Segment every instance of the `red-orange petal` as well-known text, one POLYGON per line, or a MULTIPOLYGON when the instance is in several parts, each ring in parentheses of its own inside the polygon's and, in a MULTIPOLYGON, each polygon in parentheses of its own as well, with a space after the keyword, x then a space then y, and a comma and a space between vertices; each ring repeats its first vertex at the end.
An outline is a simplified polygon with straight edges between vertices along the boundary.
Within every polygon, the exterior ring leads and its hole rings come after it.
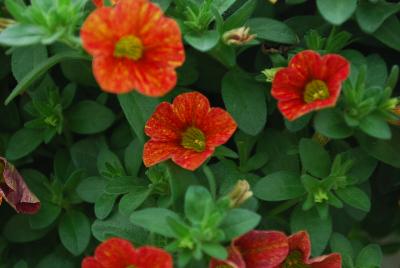
POLYGON ((122 93, 126 93, 131 91, 134 89, 136 82, 132 74, 132 70, 136 67, 134 62, 128 59, 120 58, 115 58, 112 56, 101 56, 93 58, 93 69, 94 75, 98 83, 103 90, 108 92, 121 94, 122 93))
POLYGON ((321 61, 322 63, 322 59, 321 57, 317 52, 310 50, 306 50, 298 53, 290 60, 289 65, 288 67, 297 70, 300 74, 302 76, 306 79, 307 79, 311 77, 315 77, 315 70, 317 70, 322 66, 321 61))
POLYGON ((172 157, 172 161, 178 165, 186 169, 193 171, 202 165, 207 159, 209 157, 213 154, 214 150, 212 149, 208 149, 208 148, 203 152, 198 152, 180 147, 179 148, 179 149, 173 153, 172 157))
POLYGON ((299 71, 291 68, 285 68, 278 71, 275 76, 272 85, 271 92, 272 96, 278 100, 283 100, 281 101, 303 98, 303 93, 307 80, 301 75, 299 71))
POLYGON ((179 118, 184 125, 189 126, 202 126, 203 121, 206 116, 210 110, 210 104, 207 98, 202 94, 198 92, 191 92, 189 93, 185 93, 181 94, 175 98, 172 104, 175 115, 179 118))
POLYGON ((163 96, 174 88, 176 84, 177 80, 177 75, 175 69, 171 67, 167 67, 159 66, 155 64, 143 61, 139 61, 136 68, 133 68, 131 72, 130 71, 131 78, 134 82, 134 87, 136 90, 144 95, 155 97, 163 96))
POLYGON ((348 60, 341 56, 336 54, 326 54, 322 58, 321 66, 315 68, 313 72, 315 75, 315 79, 318 79, 324 81, 336 80, 341 82, 347 79, 349 75, 350 71, 350 64, 348 60))
POLYGON ((207 145, 211 147, 215 147, 223 144, 227 142, 231 137, 237 128, 237 124, 229 113, 224 110, 220 108, 212 108, 204 119, 202 124, 200 128, 205 133, 207 145))
POLYGON ((143 155, 143 161, 145 166, 148 167, 152 166, 156 164, 164 161, 172 157, 173 153, 177 151, 179 149, 177 144, 165 142, 161 142, 155 141, 149 140, 151 141, 146 142, 144 146, 143 155))
POLYGON ((135 264, 138 257, 137 252, 133 246, 129 241, 119 238, 112 238, 107 240, 98 246, 95 252, 95 258, 97 262, 102 266, 100 267, 109 268, 125 268, 129 266, 135 264))
POLYGON ((311 253, 311 244, 310 239, 308 233, 304 231, 300 231, 288 237, 290 251, 294 251, 296 250, 301 252, 302 254, 303 260, 306 264, 306 261, 307 263, 311 253))
POLYGON ((103 7, 95 10, 89 15, 83 24, 80 31, 80 35, 82 40, 82 44, 85 50, 90 54, 94 56, 107 55, 112 56, 114 52, 114 45, 118 40, 115 34, 115 29, 113 29, 112 24, 113 19, 115 19, 113 9, 109 7, 103 7))
POLYGON ((228 254, 229 252, 228 259, 226 260, 219 260, 212 258, 209 264, 209 268, 246 268, 246 265, 240 253, 237 248, 231 246, 231 247, 228 248, 228 254))
POLYGON ((157 106, 156 111, 152 115, 147 122, 145 126, 145 131, 146 135, 150 137, 154 141, 171 142, 175 142, 179 143, 181 138, 181 134, 185 127, 182 123, 176 116, 173 111, 171 104, 164 102, 157 106))
POLYGON ((90 256, 83 259, 81 266, 83 268, 106 268, 100 264, 94 257, 90 256))
POLYGON ((163 250, 158 248, 147 246, 143 247, 142 247, 137 250, 137 255, 138 257, 134 265, 134 267, 139 268, 173 268, 173 260, 170 254, 163 250))
POLYGON ((237 247, 243 258, 246 264, 246 267, 257 268, 276 268, 284 261, 287 256, 289 251, 289 247, 288 240, 285 234, 281 232, 273 231, 252 231, 248 233, 237 239, 233 242, 233 246, 237 247))
POLYGON ((342 262, 341 255, 337 253, 327 255, 318 257, 311 260, 307 263, 313 268, 341 268, 342 266, 342 262))

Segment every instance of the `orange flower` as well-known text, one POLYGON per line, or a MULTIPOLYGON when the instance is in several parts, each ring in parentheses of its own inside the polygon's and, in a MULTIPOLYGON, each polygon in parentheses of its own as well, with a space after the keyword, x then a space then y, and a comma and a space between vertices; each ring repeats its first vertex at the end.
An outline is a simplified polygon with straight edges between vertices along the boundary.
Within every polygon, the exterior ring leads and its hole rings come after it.
POLYGON ((283 68, 276 73, 272 85, 272 96, 278 100, 278 107, 282 114, 289 120, 294 120, 309 112, 329 107, 335 106, 341 91, 342 82, 347 79, 350 71, 350 65, 348 61, 340 55, 332 54, 321 56, 317 53, 310 50, 306 50, 295 55, 291 60, 287 68, 283 68))
POLYGON ((92 12, 81 27, 81 35, 83 46, 93 57, 93 71, 96 79, 103 90, 114 93, 125 93, 135 89, 144 95, 153 96, 163 96, 176 85, 176 75, 175 68, 183 64, 185 56, 179 26, 174 20, 164 16, 160 8, 148 0, 121 0, 113 7, 101 7, 92 12))
POLYGON ((236 123, 228 113, 220 108, 211 108, 208 99, 203 95, 197 92, 191 92, 182 94, 176 97, 172 104, 165 102, 161 103, 146 124, 145 128, 145 132, 151 139, 145 144, 144 148, 143 159, 145 166, 149 167, 170 158, 177 164, 185 169, 194 170, 200 166, 214 151, 216 147, 227 142, 235 131, 237 127, 236 123))
POLYGON ((146 246, 136 249, 129 241, 119 238, 111 238, 98 246, 95 252, 95 256, 93 258, 92 256, 84 258, 82 262, 82 268, 125 268, 129 267, 144 268, 156 267, 161 268, 173 268, 173 261, 171 255, 161 249, 153 247, 146 246))

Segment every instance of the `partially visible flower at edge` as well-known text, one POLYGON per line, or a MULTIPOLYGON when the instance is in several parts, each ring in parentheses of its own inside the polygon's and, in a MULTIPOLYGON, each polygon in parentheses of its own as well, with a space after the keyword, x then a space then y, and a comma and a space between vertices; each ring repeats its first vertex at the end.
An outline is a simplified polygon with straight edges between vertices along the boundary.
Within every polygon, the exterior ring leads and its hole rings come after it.
POLYGON ((82 268, 128 268, 126 267, 145 268, 155 267, 162 268, 173 268, 173 260, 170 254, 161 249, 149 246, 144 246, 136 249, 129 241, 119 238, 110 238, 99 245, 95 251, 95 255, 84 258, 82 262, 82 268))
POLYGON ((390 120, 389 122, 390 124, 400 126, 400 105, 398 105, 394 108, 393 108, 391 112, 399 118, 398 120, 390 120))
POLYGON ((124 0, 116 3, 115 7, 100 7, 93 11, 84 22, 80 34, 84 49, 93 56, 93 73, 100 86, 104 91, 120 94, 135 90, 147 96, 163 96, 175 87, 177 79, 175 69, 183 64, 185 57, 180 28, 175 20, 166 17, 158 6, 148 0, 124 0))
POLYGON ((278 102, 278 107, 281 112, 288 120, 292 121, 310 112, 321 109, 335 106, 341 91, 342 82, 346 80, 350 72, 350 64, 346 59, 339 55, 333 54, 329 54, 322 56, 311 50, 305 50, 295 55, 289 63, 288 67, 283 68, 276 73, 272 85, 271 94, 278 102))
POLYGON ((20 174, 15 167, 8 162, 4 157, 0 157, 0 204, 3 197, 8 204, 12 207, 19 213, 29 214, 33 214, 37 212, 40 208, 40 202, 36 195, 30 191, 24 180, 20 174))
POLYGON ((236 130, 237 125, 233 118, 224 110, 220 108, 211 108, 208 99, 203 95, 197 92, 190 92, 181 94, 175 98, 172 104, 165 102, 159 104, 156 110, 147 122, 145 126, 145 134, 151 138, 144 146, 143 159, 145 166, 148 167, 171 158, 173 162, 182 167, 189 170, 196 170, 208 157, 212 155, 216 147, 227 142, 236 130))
MULTIPOLYGON (((92 0, 93 4, 97 7, 103 7, 104 5, 104 0, 92 0)), ((116 2, 120 1, 118 0, 110 0, 111 5, 112 4, 116 4, 116 2)))
POLYGON ((310 259, 311 249, 311 245, 309 237, 307 233, 302 231, 288 237, 284 233, 275 231, 250 231, 250 232, 234 240, 228 250, 229 256, 227 260, 218 260, 212 259, 209 266, 211 268, 299 268, 341 268, 341 258, 340 254, 334 253, 310 259))

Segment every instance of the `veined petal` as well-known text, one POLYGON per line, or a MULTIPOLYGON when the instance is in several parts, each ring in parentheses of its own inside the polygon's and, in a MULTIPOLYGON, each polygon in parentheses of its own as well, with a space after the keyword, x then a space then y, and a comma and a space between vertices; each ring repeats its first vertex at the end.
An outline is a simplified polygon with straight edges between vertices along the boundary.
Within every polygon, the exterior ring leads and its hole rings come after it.
POLYGON ((179 143, 181 138, 181 134, 183 130, 184 126, 180 120, 176 116, 173 111, 171 104, 163 102, 156 109, 156 110, 147 122, 145 126, 145 133, 155 141, 171 142, 175 142, 179 143))
POLYGON ((98 57, 95 57, 93 61, 93 69, 94 75, 101 88, 105 91, 118 94, 130 92, 130 91, 134 90, 136 83, 132 75, 132 70, 137 67, 134 62, 128 59, 122 58, 115 58, 111 56, 102 56, 98 57))
POLYGON ((338 82, 342 82, 348 78, 350 71, 350 63, 343 57, 339 55, 335 54, 330 54, 322 56, 322 63, 320 67, 316 67, 316 69, 314 72, 316 75, 316 79, 327 81, 332 80, 330 79, 338 80, 338 82))
POLYGON ((174 153, 179 149, 179 145, 174 143, 162 142, 155 141, 149 140, 151 141, 146 142, 144 146, 143 155, 143 160, 145 167, 149 167, 166 160, 172 157, 173 152, 174 153))
POLYGON ((322 66, 322 59, 320 55, 316 52, 311 50, 304 50, 306 51, 302 51, 294 56, 291 60, 288 67, 296 70, 306 79, 310 78, 311 77, 315 77, 315 75, 314 71, 319 69, 318 68, 322 66))
POLYGON ((227 142, 231 137, 238 127, 236 123, 229 113, 224 110, 220 108, 212 108, 204 119, 202 124, 200 128, 202 129, 206 136, 206 141, 209 146, 213 147, 221 145, 227 142))
POLYGON ((274 97, 278 100, 282 100, 303 99, 303 94, 304 89, 307 80, 302 76, 300 72, 294 69, 289 68, 285 68, 278 71, 275 76, 272 85, 271 93, 273 97, 274 97))
POLYGON ((205 117, 206 117, 210 110, 210 104, 207 98, 203 94, 196 92, 192 92, 186 93, 181 94, 175 98, 172 105, 175 115, 180 119, 182 123, 188 126, 202 126, 203 121, 205 117))
POLYGON ((184 168, 192 171, 196 169, 201 166, 214 151, 215 150, 207 149, 202 152, 198 152, 180 147, 179 150, 175 151, 172 156, 172 161, 174 162, 178 165, 184 168))
POLYGON ((284 261, 287 256, 289 251, 289 247, 288 240, 285 234, 281 232, 273 231, 252 231, 248 233, 237 239, 233 242, 233 246, 237 247, 243 258, 246 264, 246 267, 257 268, 276 268, 284 261))
POLYGON ((288 237, 290 251, 298 250, 302 253, 303 261, 307 262, 310 256, 311 252, 311 244, 310 239, 308 233, 304 231, 299 231, 301 232, 296 233, 288 237))
POLYGON ((118 39, 116 39, 115 32, 112 26, 112 21, 114 17, 114 12, 112 8, 108 7, 103 7, 97 9, 90 14, 83 24, 81 28, 80 34, 82 41, 83 46, 85 50, 89 53, 94 56, 107 55, 113 55, 115 43, 118 39))
POLYGON ((135 263, 134 267, 141 268, 148 268, 152 267, 157 268, 173 268, 173 261, 171 255, 169 254, 165 251, 161 249, 153 247, 147 246, 138 249, 137 252, 138 257, 135 263))

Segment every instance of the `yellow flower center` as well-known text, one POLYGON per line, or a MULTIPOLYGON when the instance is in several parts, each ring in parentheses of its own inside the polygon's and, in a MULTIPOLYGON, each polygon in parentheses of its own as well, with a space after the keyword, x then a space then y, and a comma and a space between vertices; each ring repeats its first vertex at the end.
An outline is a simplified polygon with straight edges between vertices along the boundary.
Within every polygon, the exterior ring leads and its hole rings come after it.
POLYGON ((204 133, 199 129, 194 127, 188 127, 182 135, 182 137, 181 144, 184 148, 193 150, 197 152, 202 152, 205 150, 206 146, 206 141, 204 133))
POLYGON ((130 265, 125 268, 136 268, 136 266, 132 265, 130 265))
POLYGON ((140 39, 135 36, 131 35, 122 37, 117 43, 116 43, 114 51, 114 56, 120 58, 118 57, 123 57, 128 58, 134 60, 138 60, 142 57, 143 53, 143 45, 140 39))
POLYGON ((316 100, 322 100, 327 99, 330 95, 329 90, 325 82, 320 80, 313 80, 307 84, 305 88, 304 95, 303 97, 305 102, 308 103, 314 102, 316 100))

